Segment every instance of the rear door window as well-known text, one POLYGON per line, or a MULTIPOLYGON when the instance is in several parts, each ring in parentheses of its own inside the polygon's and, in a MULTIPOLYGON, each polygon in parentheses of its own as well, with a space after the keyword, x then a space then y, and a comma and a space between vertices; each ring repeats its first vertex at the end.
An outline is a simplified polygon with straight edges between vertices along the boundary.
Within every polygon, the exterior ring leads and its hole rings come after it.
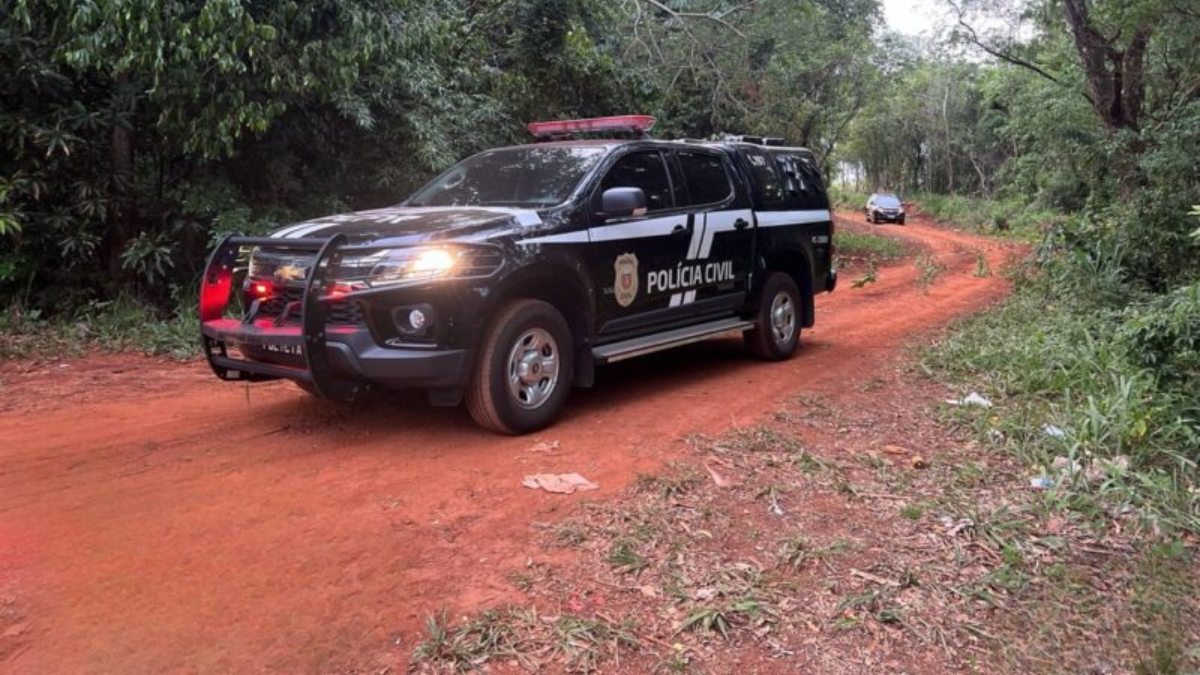
POLYGON ((715 204, 725 201, 733 194, 733 186, 724 161, 720 155, 694 151, 679 151, 676 153, 689 195, 689 204, 694 206, 715 204))

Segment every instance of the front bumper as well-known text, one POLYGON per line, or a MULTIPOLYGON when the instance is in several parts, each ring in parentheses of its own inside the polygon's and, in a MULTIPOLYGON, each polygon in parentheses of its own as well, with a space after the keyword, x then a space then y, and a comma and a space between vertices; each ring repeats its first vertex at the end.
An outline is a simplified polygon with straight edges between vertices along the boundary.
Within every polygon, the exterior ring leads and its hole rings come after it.
POLYGON ((904 212, 892 213, 888 213, 877 211, 872 213, 874 221, 897 222, 904 220, 905 216, 904 212))
POLYGON ((325 239, 276 239, 230 235, 219 243, 206 265, 200 291, 200 325, 205 355, 214 373, 222 379, 255 381, 285 378, 304 383, 323 397, 349 402, 362 398, 373 384, 393 388, 423 387, 433 391, 458 389, 466 383, 471 359, 467 349, 399 345, 394 348, 380 345, 365 326, 329 323, 334 305, 378 295, 378 290, 353 290, 348 292, 338 287, 333 277, 345 251, 359 250, 347 245, 344 234, 325 239), (233 294, 235 270, 242 249, 263 246, 313 254, 301 299, 293 303, 299 306, 300 325, 288 325, 279 319, 234 318, 226 314, 233 294))
MULTIPOLYGON (((392 388, 457 388, 465 385, 469 375, 469 356, 466 350, 457 349, 395 348, 378 346, 367 329, 328 327, 325 333, 325 350, 331 373, 340 378, 392 388)), ((202 332, 215 367, 226 370, 225 379, 253 379, 284 378, 311 383, 312 375, 307 366, 305 340, 301 327, 247 324, 235 319, 216 319, 202 324, 202 332)))

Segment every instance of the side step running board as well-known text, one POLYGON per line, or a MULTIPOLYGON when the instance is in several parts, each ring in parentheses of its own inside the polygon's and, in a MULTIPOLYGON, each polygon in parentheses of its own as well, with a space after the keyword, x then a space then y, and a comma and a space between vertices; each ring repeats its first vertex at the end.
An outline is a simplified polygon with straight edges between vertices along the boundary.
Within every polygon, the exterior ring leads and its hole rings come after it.
POLYGON ((704 340, 714 335, 732 331, 746 331, 755 325, 751 322, 736 318, 729 318, 704 323, 599 346, 592 350, 597 363, 611 363, 704 340))

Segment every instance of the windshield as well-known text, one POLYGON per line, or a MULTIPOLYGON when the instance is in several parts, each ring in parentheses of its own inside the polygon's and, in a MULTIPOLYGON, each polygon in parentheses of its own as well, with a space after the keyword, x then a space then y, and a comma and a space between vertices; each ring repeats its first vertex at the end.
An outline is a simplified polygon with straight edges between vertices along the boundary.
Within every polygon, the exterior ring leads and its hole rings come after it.
POLYGON ((875 199, 876 205, 887 208, 894 208, 902 206, 900 201, 895 195, 877 195, 875 199))
POLYGON ((416 192, 406 203, 412 206, 507 206, 533 208, 553 206, 565 202, 577 184, 605 153, 605 149, 598 147, 549 147, 527 146, 491 150, 473 156, 459 163, 416 192))

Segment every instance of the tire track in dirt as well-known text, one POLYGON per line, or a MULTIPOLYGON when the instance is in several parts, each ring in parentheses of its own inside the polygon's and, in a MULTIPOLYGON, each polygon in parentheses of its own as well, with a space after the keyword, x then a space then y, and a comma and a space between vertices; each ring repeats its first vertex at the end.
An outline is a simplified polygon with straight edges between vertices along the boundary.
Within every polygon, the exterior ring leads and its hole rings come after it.
POLYGON ((530 438, 502 438, 475 429, 463 411, 434 409, 406 396, 362 411, 333 410, 280 382, 244 389, 209 379, 202 364, 169 365, 135 357, 98 357, 96 362, 119 372, 111 376, 82 364, 23 378, 13 364, 0 368, 0 589, 15 588, 0 621, 0 670, 20 672, 295 671, 323 671, 403 664, 427 614, 445 608, 452 613, 520 597, 504 576, 524 563, 534 535, 531 524, 562 518, 578 500, 524 490, 518 484, 525 473, 579 471, 603 487, 586 499, 603 498, 681 452, 684 437, 754 422, 786 399, 805 393, 845 398, 909 340, 1003 297, 1009 288, 1003 279, 974 277, 977 250, 997 272, 1014 247, 916 219, 886 231, 918 244, 946 268, 925 292, 911 259, 880 269, 878 282, 854 290, 846 277, 837 293, 819 298, 817 328, 805 333, 799 357, 783 364, 763 364, 743 357, 738 339, 720 339, 600 369, 595 389, 576 391, 560 424, 530 438), (539 438, 561 443, 553 454, 529 451, 539 438), (5 621, 21 629, 8 636, 5 621))

